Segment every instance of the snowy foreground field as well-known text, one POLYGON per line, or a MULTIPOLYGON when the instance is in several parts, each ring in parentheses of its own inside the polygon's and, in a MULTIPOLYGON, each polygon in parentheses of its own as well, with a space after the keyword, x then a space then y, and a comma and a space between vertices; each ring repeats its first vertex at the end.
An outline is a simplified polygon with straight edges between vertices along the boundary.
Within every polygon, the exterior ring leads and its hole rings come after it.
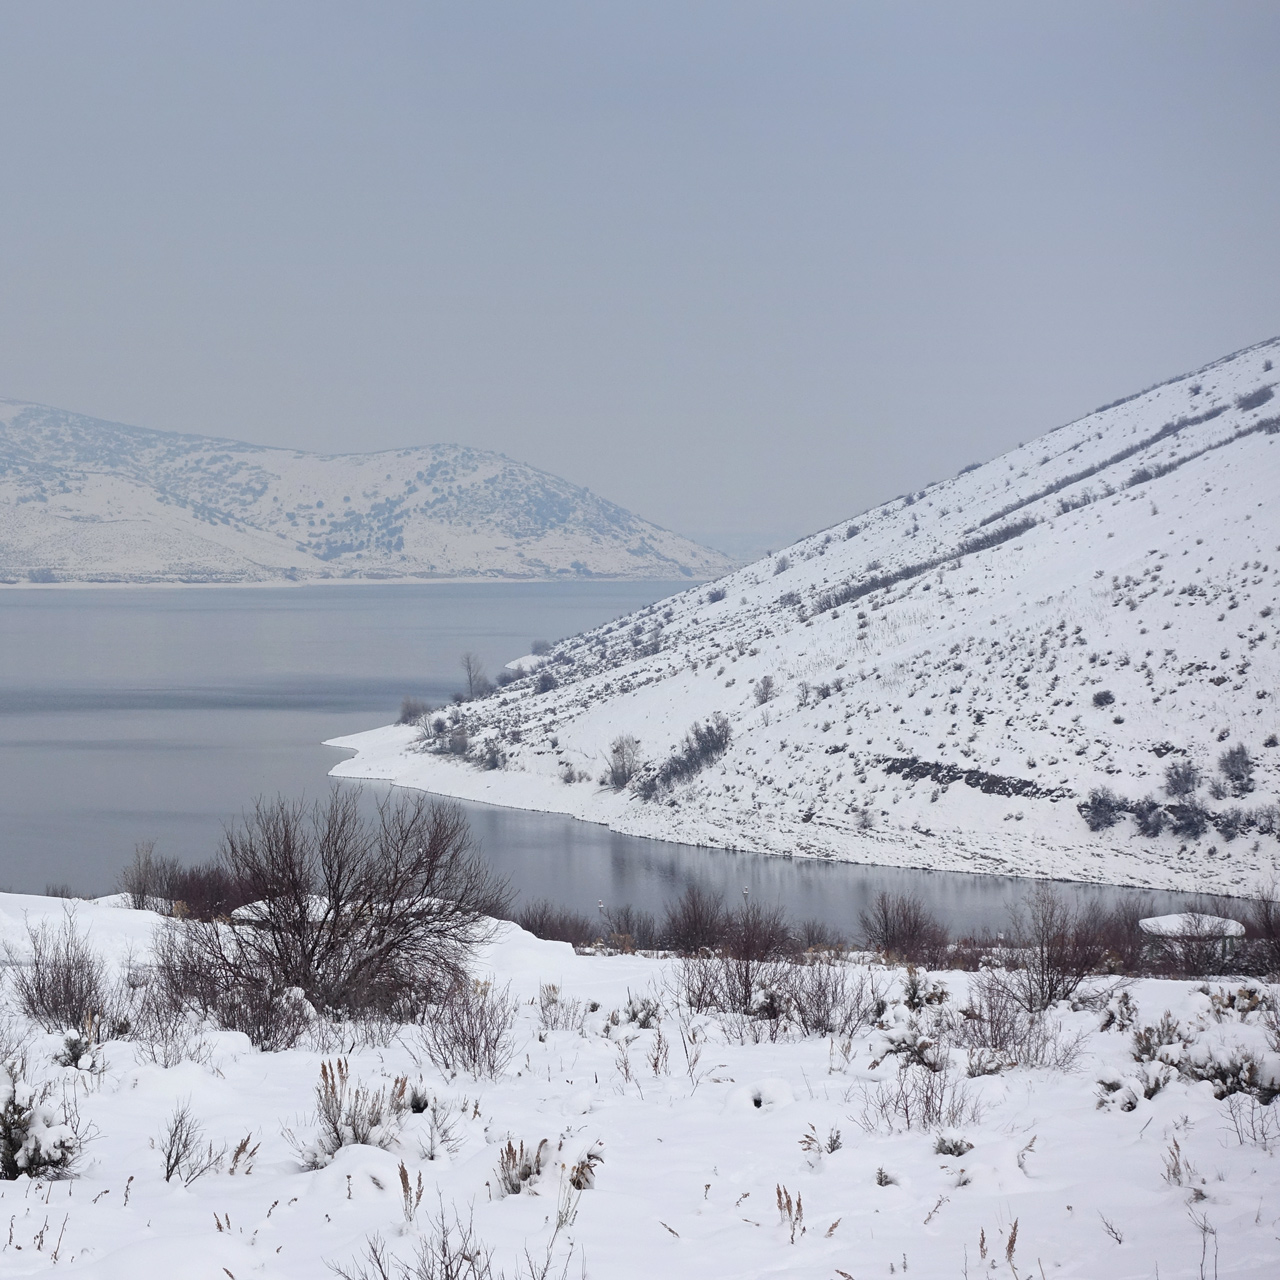
MULTIPOLYGON (((804 1035, 787 1021, 691 1013, 681 962, 630 955, 582 955, 506 924, 480 955, 479 973, 517 1001, 509 1062, 495 1079, 444 1073, 431 1064, 419 1030, 312 1030, 301 1048, 261 1053, 241 1034, 190 1027, 162 1044, 113 1039, 66 1067, 65 1035, 42 1032, 16 1012, 13 968, 7 986, 6 1057, 26 1059, 3 1113, 5 1158, 23 1164, 72 1140, 60 1126, 68 1108, 85 1142, 72 1177, 0 1182, 0 1275, 27 1275, 68 1268, 90 1277, 314 1277, 342 1273, 431 1276, 750 1277, 1124 1277, 1275 1276, 1280 1273, 1280 1113, 1258 1102, 1280 1078, 1273 989, 1236 983, 1141 980, 1015 1029, 1015 1050, 985 1049, 964 1010, 981 978, 837 962, 822 971, 836 982, 833 1015, 847 1033, 804 1035), (351 1111, 372 1099, 382 1114, 367 1143, 324 1153, 315 1103, 323 1069, 351 1111), (460 1221, 493 1258, 412 1270, 443 1215, 456 1245, 460 1221), (166 1183, 164 1138, 175 1110, 187 1105, 199 1142, 166 1183), (1002 1066, 1013 1053, 1048 1066, 1002 1066), (33 1086, 49 1095, 31 1114, 33 1086)), ((75 928, 118 971, 142 979, 158 917, 111 900, 74 904, 75 928)), ((28 926, 63 927, 63 904, 47 898, 1 895, 0 926, 15 962, 30 948, 28 926)))

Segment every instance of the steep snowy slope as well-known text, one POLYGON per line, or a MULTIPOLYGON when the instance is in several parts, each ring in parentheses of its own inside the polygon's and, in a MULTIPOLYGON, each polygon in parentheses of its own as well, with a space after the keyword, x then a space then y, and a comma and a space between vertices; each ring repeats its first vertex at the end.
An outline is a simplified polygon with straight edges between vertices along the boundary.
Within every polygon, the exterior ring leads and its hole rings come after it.
POLYGON ((269 581, 275 579, 606 576, 624 578, 706 578, 727 568, 727 558, 647 522, 581 488, 500 455, 451 445, 415 447, 376 454, 326 456, 123 426, 35 405, 0 400, 0 581, 269 581))
POLYGON ((1280 851, 1274 802, 1280 771, 1277 634, 1280 584, 1280 402, 1273 394, 1279 338, 1105 408, 1000 457, 804 540, 781 554, 555 647, 545 669, 430 723, 422 741, 409 729, 387 729, 341 741, 361 753, 335 770, 520 806, 562 810, 638 834, 793 855, 1196 889, 1235 889, 1270 871, 1280 851), (619 791, 599 783, 613 744, 623 734, 637 739, 638 773, 619 791), (685 750, 686 733, 720 715, 724 729, 702 730, 698 764, 685 750))

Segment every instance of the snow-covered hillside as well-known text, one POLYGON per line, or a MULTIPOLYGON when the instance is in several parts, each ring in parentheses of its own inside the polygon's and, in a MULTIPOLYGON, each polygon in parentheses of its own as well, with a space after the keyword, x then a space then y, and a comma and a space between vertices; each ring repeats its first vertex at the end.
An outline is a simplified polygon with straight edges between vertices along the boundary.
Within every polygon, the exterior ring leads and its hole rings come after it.
POLYGON ((777 555, 554 647, 546 669, 427 724, 426 737, 395 727, 338 741, 360 753, 333 771, 348 777, 375 777, 496 803, 564 811, 638 834, 744 849, 875 863, 1231 892, 1270 873, 1280 855, 1274 804, 1280 775, 1280 613, 1280 425, 1276 338, 1102 409, 997 458, 814 535, 777 555), (676 767, 688 731, 724 716, 732 741, 696 773, 676 767), (636 738, 639 774, 619 790, 599 783, 614 742, 636 738))
POLYGON ((0 400, 0 582, 260 582, 284 580, 587 577, 704 579, 728 568, 727 558, 637 517, 579 487, 501 455, 452 445, 421 446, 380 453, 327 456, 131 427, 31 404, 0 400))
MULTIPOLYGON (((65 1028, 43 1030, 17 1010, 11 983, 3 1031, 0 1211, 7 1218, 1 1275, 69 1274, 91 1280, 314 1280, 318 1277, 637 1280, 832 1280, 836 1277, 1060 1277, 1064 1280, 1221 1277, 1266 1280, 1278 1274, 1279 1127, 1271 1097, 1280 1067, 1275 1047, 1276 987, 1141 979, 1123 993, 1055 1008, 997 1051, 968 1047, 990 1023, 959 1012, 980 990, 976 974, 919 975, 913 994, 903 971, 832 960, 812 968, 839 980, 839 1034, 805 1033, 783 1021, 696 1011, 678 997, 680 962, 635 955, 584 955, 507 926, 477 967, 516 1003, 509 1065, 492 1079, 442 1072, 425 1055, 422 1026, 312 1023, 294 1048, 265 1053, 244 1034, 195 1017, 69 1049, 65 1028), (341 1063, 346 1089, 344 1115, 381 1121, 322 1144, 316 1086, 341 1063), (439 1217, 470 1227, 475 1265, 414 1267, 439 1217), (73 1168, 26 1174, 32 1158, 77 1155, 73 1168), (175 1152, 174 1116, 185 1114, 190 1145, 175 1152), (370 1241, 380 1241, 385 1269, 370 1264, 370 1241)), ((75 904, 75 929, 137 993, 151 980, 149 945, 161 918, 106 902, 75 904)), ((0 935, 18 965, 31 959, 28 926, 61 928, 61 902, 0 894, 0 935)))

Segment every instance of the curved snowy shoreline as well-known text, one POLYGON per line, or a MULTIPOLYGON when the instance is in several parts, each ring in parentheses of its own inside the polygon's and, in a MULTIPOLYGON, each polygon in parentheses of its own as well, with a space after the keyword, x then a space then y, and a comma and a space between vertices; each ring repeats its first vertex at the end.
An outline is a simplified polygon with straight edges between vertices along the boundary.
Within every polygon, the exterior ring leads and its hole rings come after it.
POLYGON ((591 782, 566 785, 554 776, 517 769, 482 770, 449 756, 413 749, 420 732, 415 727, 394 725, 326 740, 324 744, 356 753, 330 769, 330 777, 384 782, 465 800, 523 810, 560 814, 599 824, 625 835, 788 858, 802 857, 891 868, 1035 878, 1193 893, 1249 893, 1265 870, 1261 865, 1242 867, 1238 859, 1219 874, 1169 865, 1138 847, 1079 846, 1053 843, 1043 835, 1023 835, 998 829, 980 832, 883 829, 854 833, 817 820, 799 827, 777 812, 756 811, 746 817, 708 807, 693 819, 686 808, 676 813, 660 803, 644 803, 628 792, 615 792, 591 782))

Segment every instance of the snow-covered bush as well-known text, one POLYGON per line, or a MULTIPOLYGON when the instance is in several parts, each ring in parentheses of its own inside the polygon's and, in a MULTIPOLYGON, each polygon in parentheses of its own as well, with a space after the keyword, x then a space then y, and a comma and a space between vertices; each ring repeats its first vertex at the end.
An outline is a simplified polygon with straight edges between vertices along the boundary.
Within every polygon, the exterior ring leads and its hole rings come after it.
POLYGON ((1041 883, 1035 887, 1014 914, 1016 933, 1016 966, 1008 973, 1008 990, 1029 1013, 1038 1013, 1065 999, 1072 997, 1086 977, 1099 970, 1105 951, 1104 918, 1096 905, 1083 908, 1068 904, 1060 892, 1049 884, 1041 883))
POLYGON ((1090 831, 1096 832, 1107 829, 1116 825, 1127 808, 1126 803, 1110 789, 1105 787, 1096 787, 1091 790, 1087 799, 1077 806, 1090 831))
POLYGON ((1071 1070, 1082 1051, 1084 1036, 1067 1036, 1060 1021, 1044 1012, 1030 1013, 1010 986, 1010 974, 986 969, 970 981, 969 1001, 953 1022, 953 1035, 957 1045, 970 1050, 970 1075, 987 1074, 1016 1065, 1026 1068, 1050 1068, 1060 1071, 1071 1070))
POLYGON ((980 1123, 981 1109, 963 1081, 955 1079, 948 1069, 933 1070, 918 1063, 904 1062, 890 1079, 861 1087, 861 1111, 853 1118, 866 1132, 891 1134, 905 1130, 957 1129, 980 1123))
POLYGON ((31 1178, 59 1179, 71 1176, 82 1145, 73 1114, 69 1114, 65 1096, 61 1105, 52 1101, 53 1085, 48 1082, 38 1085, 30 1082, 26 1061, 20 1058, 0 1065, 0 1179, 13 1180, 24 1174, 31 1178))

